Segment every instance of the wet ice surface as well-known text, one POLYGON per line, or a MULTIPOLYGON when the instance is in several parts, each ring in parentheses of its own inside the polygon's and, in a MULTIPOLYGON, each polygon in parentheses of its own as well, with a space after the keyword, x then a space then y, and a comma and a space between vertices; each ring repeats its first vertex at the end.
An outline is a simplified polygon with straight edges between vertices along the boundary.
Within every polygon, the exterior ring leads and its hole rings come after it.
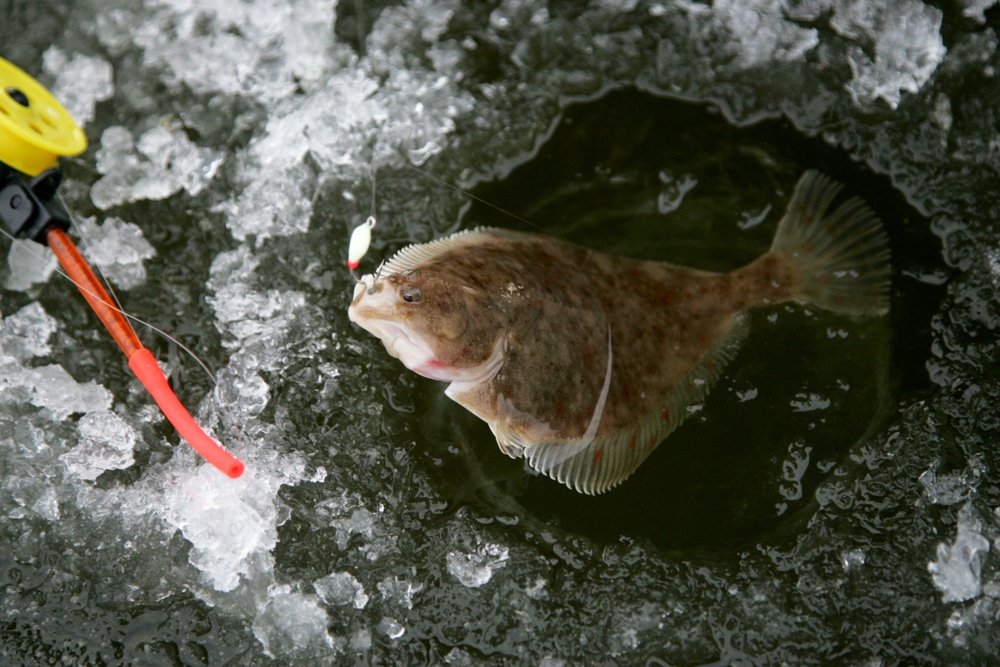
MULTIPOLYGON (((244 478, 229 481, 176 441, 68 283, 50 274, 52 265, 11 250, 3 275, 0 369, 0 546, 5 662, 303 663, 328 661, 577 664, 596 654, 625 665, 655 657, 670 664, 946 663, 991 656, 1000 604, 997 431, 998 224, 997 39, 987 3, 966 1, 950 13, 915 0, 874 5, 851 1, 712 3, 593 2, 585 9, 528 0, 505 1, 488 11, 445 0, 356 8, 321 0, 97 3, 78 0, 62 19, 28 4, 0 27, 0 44, 31 57, 19 64, 49 85, 85 125, 94 149, 68 164, 64 198, 83 217, 84 250, 127 295, 129 309, 192 341, 217 371, 218 385, 202 392, 168 343, 150 342, 198 419, 248 464, 244 478), (898 265, 892 329, 896 378, 920 383, 893 389, 893 405, 870 424, 831 424, 843 403, 864 390, 835 355, 886 331, 781 309, 754 320, 758 343, 677 435, 706 433, 720 407, 799 430, 767 435, 755 468, 770 525, 735 545, 706 531, 694 547, 663 548, 628 519, 660 508, 644 502, 610 517, 582 499, 542 496, 563 508, 542 520, 535 498, 547 480, 526 477, 452 409, 420 396, 441 388, 417 382, 345 318, 351 284, 343 268, 349 232, 371 212, 369 166, 376 166, 379 221, 370 263, 410 241, 426 241, 455 227, 464 199, 404 165, 418 164, 449 183, 471 183, 505 173, 545 136, 569 98, 594 94, 614 82, 710 104, 738 124, 780 115, 886 179, 860 178, 848 185, 877 205, 891 183, 931 219, 886 218, 898 265), (786 382, 764 382, 760 366, 781 366, 787 350, 768 351, 768 336, 796 326, 811 330, 832 351, 827 370, 788 365, 786 382), (941 284, 942 303, 929 322, 906 319, 914 291, 941 284), (857 434, 832 452, 820 436, 841 429, 857 434), (933 233, 944 247, 923 255, 908 246, 933 233), (358 20, 367 32, 363 53, 356 46, 358 20)), ((640 213, 660 227, 765 248, 784 195, 802 168, 844 169, 810 150, 791 154, 756 138, 740 155, 758 166, 739 174, 659 162, 641 173, 609 163, 584 176, 615 192, 645 178, 652 184, 640 213), (715 197, 720 203, 709 223, 685 213, 715 197)), ((658 234, 629 236, 617 219, 607 242, 641 254, 658 234)), ((692 493, 712 476, 709 461, 683 472, 692 493)), ((663 484, 640 473, 622 494, 663 484)))

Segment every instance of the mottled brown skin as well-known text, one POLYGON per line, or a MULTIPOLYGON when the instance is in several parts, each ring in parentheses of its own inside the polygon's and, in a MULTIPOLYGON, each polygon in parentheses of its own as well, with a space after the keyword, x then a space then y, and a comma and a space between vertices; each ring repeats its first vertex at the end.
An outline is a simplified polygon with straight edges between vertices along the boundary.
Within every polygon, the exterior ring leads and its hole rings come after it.
POLYGON ((876 215, 856 197, 828 211, 841 186, 816 171, 806 171, 799 180, 784 217, 779 221, 771 251, 751 264, 723 275, 665 264, 614 257, 546 237, 497 229, 474 230, 399 251, 376 276, 367 276, 357 285, 349 317, 381 340, 388 351, 416 373, 451 383, 445 393, 490 424, 501 450, 514 457, 523 456, 530 467, 582 493, 602 493, 624 480, 687 415, 689 406, 703 399, 739 346, 746 329, 744 310, 794 299, 847 316, 884 314, 888 309, 891 266, 888 239, 876 215))
POLYGON ((791 268, 772 254, 730 274, 716 274, 657 263, 608 256, 542 236, 524 234, 514 238, 491 237, 478 245, 444 253, 407 277, 397 274, 384 279, 393 290, 406 283, 420 287, 423 302, 408 307, 438 334, 457 330, 456 320, 469 322, 459 336, 444 336, 455 344, 437 347, 438 360, 460 367, 484 362, 501 336, 507 345, 502 366, 481 397, 491 403, 472 410, 488 421, 502 409, 497 400, 505 398, 517 412, 530 417, 521 427, 529 427, 532 420, 546 424, 559 438, 572 439, 582 437, 599 397, 607 369, 609 328, 613 350, 613 370, 608 398, 597 435, 600 439, 632 427, 639 418, 663 407, 665 398, 705 357, 731 325, 733 316, 746 308, 790 298, 791 268))

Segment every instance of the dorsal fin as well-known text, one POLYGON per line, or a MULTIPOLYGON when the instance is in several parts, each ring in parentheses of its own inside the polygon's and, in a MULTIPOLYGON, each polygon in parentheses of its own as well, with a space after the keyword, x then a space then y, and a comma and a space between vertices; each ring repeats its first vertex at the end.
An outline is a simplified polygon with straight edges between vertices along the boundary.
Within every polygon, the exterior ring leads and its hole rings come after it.
POLYGON ((625 480, 666 437, 685 420, 688 407, 702 400, 735 354, 747 333, 749 316, 738 312, 730 327, 706 356, 665 399, 658 409, 640 419, 630 428, 586 443, 574 442, 554 442, 528 443, 499 426, 493 428, 503 450, 509 454, 522 451, 527 463, 533 468, 579 492, 593 495, 603 493, 625 480))
POLYGON ((478 227, 473 229, 460 231, 446 237, 426 243, 409 245, 396 252, 383 266, 381 270, 382 275, 390 275, 413 270, 426 263, 444 254, 455 250, 480 244, 488 240, 528 238, 528 236, 511 230, 485 227, 478 227))

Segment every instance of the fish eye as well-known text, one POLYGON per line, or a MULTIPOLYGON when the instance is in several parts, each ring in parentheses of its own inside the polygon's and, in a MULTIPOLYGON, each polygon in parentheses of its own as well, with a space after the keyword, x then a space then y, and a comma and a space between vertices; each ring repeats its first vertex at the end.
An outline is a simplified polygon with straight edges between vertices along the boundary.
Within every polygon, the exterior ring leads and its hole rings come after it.
POLYGON ((407 284, 400 287, 399 294, 404 301, 410 303, 420 303, 422 300, 422 292, 420 288, 411 284, 407 284))

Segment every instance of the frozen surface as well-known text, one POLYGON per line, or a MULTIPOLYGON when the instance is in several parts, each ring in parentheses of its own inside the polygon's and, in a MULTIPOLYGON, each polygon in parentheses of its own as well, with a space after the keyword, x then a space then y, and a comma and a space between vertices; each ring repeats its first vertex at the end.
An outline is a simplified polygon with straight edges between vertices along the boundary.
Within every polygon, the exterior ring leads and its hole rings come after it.
MULTIPOLYGON (((409 0, 385 5, 330 0, 77 0, 54 12, 45 3, 18 3, 0 26, 0 43, 39 76, 85 125, 93 149, 67 162, 63 198, 80 217, 81 247, 115 285, 127 289, 134 314, 153 321, 191 346, 216 371, 213 386, 169 343, 150 343, 176 389, 204 427, 248 464, 241 480, 225 479, 177 440, 69 283, 52 274, 54 263, 12 243, 0 296, 0 662, 65 664, 583 664, 598 654, 617 664, 956 664, 989 660, 1000 639, 997 331, 1000 329, 996 183, 1000 146, 994 111, 1000 103, 994 3, 965 0, 954 8, 915 0, 563 3, 505 0, 487 7, 457 0, 409 0), (673 540, 683 531, 684 515, 643 531, 628 521, 664 516, 662 481, 637 480, 622 490, 651 489, 626 509, 607 510, 616 502, 549 495, 544 482, 505 464, 486 432, 440 402, 440 387, 416 380, 345 319, 352 283, 343 267, 350 230, 374 210, 380 218, 365 271, 406 243, 429 240, 455 229, 467 200, 448 186, 484 182, 532 162, 570 102, 631 86, 697 103, 697 119, 655 151, 631 146, 644 127, 616 118, 616 150, 545 193, 567 216, 600 229, 605 204, 623 207, 595 243, 621 243, 641 254, 654 240, 630 229, 651 216, 665 233, 694 229, 691 246, 717 245, 735 263, 770 233, 796 175, 810 165, 862 174, 848 184, 881 208, 898 259, 892 315, 882 329, 781 309, 754 320, 756 352, 748 352, 684 428, 706 458, 665 450, 678 458, 679 485, 691 493, 714 481, 716 464, 739 454, 701 437, 722 414, 751 413, 762 433, 735 434, 742 447, 759 440, 746 476, 760 479, 759 495, 725 502, 748 513, 739 539, 706 525, 693 546, 673 540), (821 432, 850 431, 840 423, 843 398, 862 395, 867 376, 846 381, 848 357, 816 358, 768 383, 758 377, 785 363, 783 327, 813 332, 831 351, 888 339, 887 406, 837 450, 822 443, 821 432), (684 144, 718 115, 747 129, 705 153, 684 144), (642 198, 585 200, 594 182, 611 193, 649 182, 642 198), (615 156, 656 153, 660 162, 624 165, 615 156), (781 118, 792 148, 763 119, 781 118), (901 193, 913 208, 892 209, 889 194, 901 193)), ((546 223, 550 208, 525 211, 514 192, 493 203, 546 223)), ((576 142, 563 161, 583 164, 596 134, 576 142)))

